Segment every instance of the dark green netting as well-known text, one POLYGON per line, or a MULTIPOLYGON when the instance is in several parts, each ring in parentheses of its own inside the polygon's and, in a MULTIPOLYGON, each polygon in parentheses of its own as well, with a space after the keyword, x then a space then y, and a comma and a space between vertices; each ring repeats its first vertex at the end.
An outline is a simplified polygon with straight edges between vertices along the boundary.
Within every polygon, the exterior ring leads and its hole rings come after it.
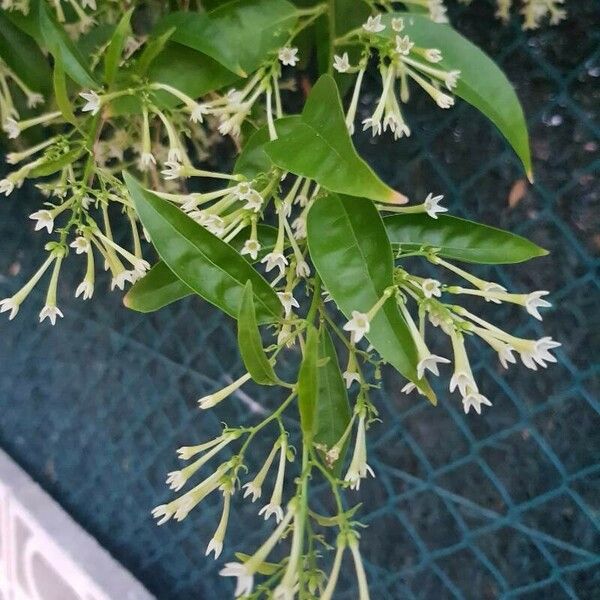
MULTIPOLYGON (((359 149, 383 176, 416 199, 430 191, 443 194, 454 213, 519 232, 551 250, 553 254, 527 265, 481 271, 511 289, 551 289, 554 308, 546 313, 543 331, 562 342, 558 364, 538 375, 519 366, 505 373, 484 346, 474 350, 478 381, 495 404, 480 417, 463 415, 458 400, 443 396, 437 409, 399 393, 400 381, 390 373, 378 401, 383 421, 374 432, 370 459, 378 479, 367 481, 356 498, 364 502, 363 550, 372 584, 372 599, 600 599, 600 554, 598 512, 600 507, 599 320, 600 177, 600 7, 597 0, 567 2, 571 16, 566 23, 531 34, 521 33, 517 19, 505 28, 493 20, 491 7, 480 0, 455 17, 456 26, 498 60, 516 86, 529 120, 537 185, 517 194, 523 175, 517 160, 493 127, 464 103, 443 114, 424 98, 416 98, 410 109, 413 137, 400 143, 359 138, 359 149)), ((104 294, 100 284, 94 303, 75 302, 72 293, 82 274, 72 261, 61 280, 60 305, 66 316, 55 328, 35 323, 44 297, 38 291, 12 323, 0 322, 0 444, 161 600, 213 599, 230 593, 230 584, 217 577, 219 565, 202 557, 217 519, 217 498, 211 498, 184 523, 155 527, 148 510, 168 497, 163 478, 176 466, 175 448, 218 433, 220 420, 242 424, 279 399, 271 391, 249 386, 221 410, 199 414, 194 400, 242 373, 232 322, 199 301, 185 301, 147 317, 122 310, 117 294, 104 294)), ((42 258, 43 235, 33 233, 27 217, 38 201, 27 187, 2 202, 0 294, 3 298, 18 288, 42 258)), ((237 501, 224 557, 229 559, 232 547, 249 550, 262 539, 255 506, 237 501)), ((519 310, 503 306, 486 313, 521 335, 540 337, 543 327, 519 310)), ((349 564, 344 598, 355 598, 349 564)), ((316 493, 315 505, 327 502, 316 493)))

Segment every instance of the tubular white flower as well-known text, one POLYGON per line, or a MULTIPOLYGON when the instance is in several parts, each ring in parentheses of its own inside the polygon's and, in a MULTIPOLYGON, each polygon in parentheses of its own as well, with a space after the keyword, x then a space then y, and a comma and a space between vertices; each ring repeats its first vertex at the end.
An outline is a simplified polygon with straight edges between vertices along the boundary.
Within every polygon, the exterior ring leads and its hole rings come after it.
POLYGON ((542 297, 547 295, 550 293, 547 291, 536 291, 527 295, 525 302, 525 306, 528 313, 538 320, 543 321, 542 317, 539 312, 538 308, 543 307, 552 307, 551 303, 543 299, 542 297))
POLYGON ((81 254, 86 253, 90 250, 91 246, 89 241, 86 237, 78 236, 74 241, 69 244, 70 247, 74 249, 77 255, 81 254))
POLYGON ((281 507, 283 491, 288 444, 287 443, 287 438, 284 434, 280 439, 280 452, 277 476, 271 498, 268 504, 261 508, 258 514, 263 515, 265 520, 269 519, 271 515, 275 515, 278 524, 283 518, 283 511, 281 507))
POLYGON ((392 18, 391 22, 391 26, 394 31, 398 33, 404 30, 404 19, 400 17, 397 18, 392 18))
POLYGON ((179 491, 192 476, 203 466, 215 456, 231 442, 235 438, 230 435, 228 436, 224 436, 221 442, 208 451, 201 457, 181 470, 173 471, 169 473, 166 482, 169 487, 175 491, 179 491))
POLYGON ((281 538, 292 519, 295 511, 291 502, 283 519, 271 535, 255 553, 248 560, 243 563, 234 562, 226 563, 224 568, 220 571, 220 575, 227 577, 236 577, 237 581, 235 591, 235 597, 251 595, 253 588, 254 576, 260 566, 266 559, 277 543, 281 538))
POLYGON ((365 69, 363 66, 358 72, 354 87, 351 101, 346 117, 346 125, 350 135, 354 135, 354 122, 358 105, 362 83, 365 71, 365 69))
POLYGON ((320 597, 320 600, 331 600, 336 587, 339 575, 343 557, 346 547, 347 546, 343 535, 338 536, 336 551, 331 571, 327 580, 327 584, 320 597))
POLYGON ((81 109, 84 112, 89 112, 93 115, 96 115, 99 111, 101 107, 102 103, 102 98, 95 91, 91 90, 89 91, 80 92, 79 96, 83 98, 86 102, 81 109))
POLYGON ((441 297, 442 293, 440 287, 441 289, 441 284, 438 280, 429 278, 425 279, 421 282, 421 287, 424 294, 426 298, 441 297))
POLYGON ((290 315, 292 311, 292 308, 299 308, 299 304, 297 300, 296 300, 291 292, 285 291, 287 292, 278 292, 277 294, 283 306, 286 317, 290 315))
POLYGON ((283 577, 280 583, 274 591, 274 600, 293 600, 296 594, 296 590, 298 582, 298 575, 302 567, 300 562, 302 557, 303 539, 303 526, 300 522, 301 517, 295 512, 294 518, 291 548, 288 563, 283 577))
POLYGON ((231 441, 238 438, 241 434, 237 431, 229 431, 205 443, 193 446, 185 446, 181 447, 177 450, 178 456, 181 460, 187 460, 200 453, 210 449, 227 439, 231 441))
POLYGON ((55 325, 57 317, 63 317, 64 315, 56 305, 56 300, 58 281, 61 266, 64 255, 64 253, 56 254, 56 259, 54 263, 53 269, 46 297, 45 305, 40 312, 39 317, 40 323, 48 318, 52 325, 55 325))
POLYGON ((281 441, 278 439, 276 443, 273 446, 263 465, 253 480, 243 485, 241 489, 245 489, 243 497, 245 498, 251 495, 252 496, 251 501, 254 502, 262 496, 262 486, 274 460, 278 449, 279 449, 281 441))
POLYGON ((240 254, 245 255, 249 255, 253 261, 258 258, 258 254, 261 249, 261 246, 258 240, 248 239, 250 240, 246 240, 240 254))
POLYGON ((357 431, 353 456, 344 480, 350 484, 350 489, 357 490, 360 488, 360 480, 367 477, 368 474, 375 477, 373 470, 367 463, 366 432, 365 421, 365 416, 361 413, 357 427, 357 431))
POLYGON ((396 45, 395 49, 397 53, 405 57, 409 55, 410 52, 414 46, 414 43, 410 39, 408 35, 402 36, 397 35, 395 38, 396 45))
POLYGON ((492 406, 492 404, 486 397, 479 393, 474 389, 470 389, 463 397, 463 407, 465 414, 468 414, 472 406, 479 416, 481 413, 481 406, 484 405, 488 406, 492 406))
POLYGON ((450 335, 454 354, 454 373, 450 381, 449 391, 452 392, 458 387, 462 396, 467 395, 467 389, 471 388, 477 391, 477 387, 471 369, 462 334, 454 332, 450 335))
POLYGON ((357 311, 352 311, 352 318, 343 326, 343 330, 351 332, 351 339, 353 343, 357 343, 370 331, 370 322, 367 314, 357 311))
POLYGON ((223 400, 225 399, 238 389, 252 377, 247 373, 227 386, 216 392, 203 397, 198 400, 199 407, 204 410, 215 406, 223 400))
POLYGON ((359 592, 359 600, 369 600, 370 596, 369 595, 368 584, 361 557, 358 543, 354 534, 350 537, 349 544, 350 551, 351 551, 355 567, 359 592))
POLYGON ((222 552, 225 534, 226 533, 230 510, 232 491, 227 485, 223 491, 223 509, 220 521, 218 526, 206 549, 205 556, 207 556, 212 552, 214 552, 214 560, 218 559, 222 552))

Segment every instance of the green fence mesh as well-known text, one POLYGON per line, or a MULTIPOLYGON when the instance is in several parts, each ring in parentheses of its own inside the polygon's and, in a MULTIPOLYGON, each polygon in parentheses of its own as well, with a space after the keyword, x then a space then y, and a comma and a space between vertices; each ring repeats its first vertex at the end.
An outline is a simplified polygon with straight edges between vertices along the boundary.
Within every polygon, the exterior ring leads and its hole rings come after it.
MULTIPOLYGON (((437 409, 399 393, 400 381, 390 373, 377 400, 383 421, 376 430, 370 456, 377 478, 366 483, 356 498, 364 503, 363 549, 375 599, 600 599, 600 402, 599 250, 600 246, 600 5, 596 0, 567 2, 570 18, 559 26, 524 35, 517 20, 503 28, 493 19, 491 5, 481 1, 455 12, 454 24, 500 63, 515 85, 529 119, 537 185, 527 188, 517 160, 493 127, 465 104, 442 114, 422 98, 411 105, 412 138, 402 142, 358 140, 359 149, 384 177, 416 198, 428 192, 444 193, 453 213, 511 229, 550 249, 552 254, 529 265, 481 271, 510 289, 551 289, 554 308, 547 312, 543 330, 562 342, 558 364, 538 376, 520 367, 504 373, 488 350, 481 347, 476 365, 478 381, 495 404, 481 416, 462 414, 458 402, 443 395, 437 409)), ((61 280, 60 303, 66 317, 54 328, 36 325, 42 294, 25 304, 15 322, 0 323, 0 444, 85 527, 162 600, 210 599, 230 595, 230 584, 217 576, 219 565, 202 557, 215 525, 218 507, 210 501, 181 524, 155 527, 149 509, 168 497, 163 478, 176 465, 175 448, 218 433, 220 421, 247 423, 278 399, 252 385, 217 412, 198 414, 194 399, 242 373, 232 322, 198 301, 185 301, 147 317, 124 310, 117 295, 101 294, 85 306, 71 297, 81 274, 73 267, 61 280)), ((2 202, 0 296, 16 290, 42 257, 43 238, 25 225, 36 201, 32 188, 2 202)), ((255 505, 237 502, 224 559, 231 557, 231 548, 252 548, 262 537, 255 505)), ((542 328, 508 306, 489 313, 519 334, 540 337, 542 328)), ((339 598, 356 598, 350 566, 339 598)), ((316 507, 328 501, 315 494, 316 507)))

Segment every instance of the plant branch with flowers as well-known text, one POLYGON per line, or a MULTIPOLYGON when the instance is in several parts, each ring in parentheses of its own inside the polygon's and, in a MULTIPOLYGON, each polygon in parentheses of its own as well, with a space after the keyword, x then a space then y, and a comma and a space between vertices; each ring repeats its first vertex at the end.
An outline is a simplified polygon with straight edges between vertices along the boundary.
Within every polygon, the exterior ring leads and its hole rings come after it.
MULTIPOLYGON (((442 0, 290 2, 286 0, 248 0, 151 3, 98 0, 6 0, 0 13, 0 119, 11 149, 5 160, 12 168, 0 182, 0 191, 7 196, 31 180, 45 199, 29 218, 50 236, 46 258, 22 288, 0 302, 0 310, 13 319, 34 288, 47 280, 46 297, 38 318, 54 324, 63 316, 57 295, 59 278, 66 262, 79 264, 84 274, 74 294, 86 301, 95 294, 97 271, 109 271, 112 289, 129 287, 123 302, 132 310, 150 313, 190 295, 200 296, 236 321, 239 349, 246 371, 230 384, 198 400, 200 410, 216 410, 249 380, 279 391, 279 404, 260 421, 249 426, 225 426, 219 436, 177 450, 185 466, 168 474, 167 483, 177 496, 152 511, 159 524, 184 519, 210 494, 222 495, 222 513, 205 551, 218 559, 223 551, 234 496, 262 504, 256 515, 275 524, 262 546, 224 565, 220 575, 235 578, 235 596, 332 599, 343 565, 353 565, 360 600, 370 597, 360 551, 361 524, 352 497, 365 478, 376 475, 368 464, 367 437, 379 416, 373 391, 379 388, 383 368, 396 370, 407 380, 402 390, 435 404, 457 393, 465 413, 493 410, 492 403, 473 376, 469 356, 474 338, 492 347, 504 369, 518 361, 533 371, 557 361, 552 353, 560 344, 549 337, 519 338, 460 303, 466 299, 515 304, 540 321, 548 292, 512 290, 472 274, 469 264, 516 264, 547 253, 541 247, 509 232, 448 215, 438 189, 415 201, 381 180, 355 150, 352 140, 356 128, 401 141, 412 134, 404 109, 418 88, 443 112, 462 99, 480 110, 501 131, 533 181, 528 137, 522 109, 512 86, 492 60, 449 26, 442 0), (359 122, 358 111, 368 70, 379 74, 380 92, 370 115, 359 122), (212 150, 226 138, 236 153, 235 165, 224 171, 209 167, 212 150), (332 512, 322 515, 313 508, 311 489, 322 482, 330 489, 332 512), (269 448, 258 471, 248 473, 248 455, 259 453, 257 439, 269 448), (300 358, 293 374, 279 374, 282 354, 300 358), (425 263, 437 268, 438 278, 421 276, 425 263), (435 380, 449 368, 448 392, 435 380), (447 343, 432 351, 435 328, 447 343), (299 431, 290 430, 288 415, 299 415, 299 431), (287 557, 277 560, 275 548, 286 545, 287 557), (298 115, 285 109, 303 99, 298 115), (128 229, 128 241, 112 232, 128 229), (295 88, 303 81, 304 97, 295 88)), ((522 2, 527 27, 548 15, 555 21, 563 16, 558 3, 522 2)), ((510 3, 499 2, 502 18, 510 3)))

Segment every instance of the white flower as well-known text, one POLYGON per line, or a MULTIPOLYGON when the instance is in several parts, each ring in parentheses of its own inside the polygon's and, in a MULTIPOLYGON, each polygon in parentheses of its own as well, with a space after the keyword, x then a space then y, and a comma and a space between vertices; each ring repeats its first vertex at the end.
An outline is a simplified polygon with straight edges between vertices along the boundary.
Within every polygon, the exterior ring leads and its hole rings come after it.
POLYGON ((403 18, 399 17, 400 18, 393 18, 391 21, 391 26, 394 31, 399 33, 400 32, 404 29, 404 22, 403 18))
POLYGON ((117 288, 122 291, 126 282, 132 282, 132 278, 133 274, 132 272, 127 270, 123 270, 112 278, 111 283, 111 290, 117 288))
POLYGON ((370 331, 370 325, 368 316, 366 313, 362 313, 358 311, 352 311, 352 318, 343 326, 343 330, 351 332, 351 338, 353 343, 357 343, 370 331))
POLYGON ((355 381, 360 384, 360 377, 358 373, 354 371, 344 371, 343 375, 342 373, 342 378, 344 379, 346 386, 347 390, 351 387, 353 382, 355 381))
POLYGON ((212 552, 214 552, 214 559, 216 560, 221 555, 223 548, 223 542, 212 537, 207 547, 205 554, 206 557, 212 552))
POLYGON ((538 365, 546 369, 547 365, 546 362, 556 363, 557 359, 549 351, 562 345, 558 342, 554 341, 551 337, 544 337, 540 339, 529 343, 528 348, 520 351, 521 360, 526 367, 536 371, 538 365))
POLYGON ((261 497, 262 493, 262 487, 254 480, 247 483, 242 486, 242 489, 245 489, 243 496, 243 498, 250 496, 252 496, 251 501, 254 502, 261 497))
POLYGON ((414 43, 410 39, 408 35, 403 36, 405 37, 398 36, 397 35, 395 39, 396 43, 396 52, 404 56, 409 56, 410 50, 414 47, 414 43))
POLYGON ((175 161, 167 161, 164 166, 167 167, 160 172, 166 180, 174 180, 182 177, 183 169, 183 165, 175 161))
POLYGON ((506 344, 499 348, 498 353, 498 357, 501 364, 504 369, 508 369, 509 363, 516 363, 516 359, 513 354, 514 348, 507 344, 506 344))
POLYGON ((299 308, 298 301, 294 297, 291 292, 278 292, 277 294, 284 308, 285 314, 288 317, 292 311, 292 307, 299 308))
POLYGON ((252 210, 255 212, 259 212, 263 205, 263 199, 259 192, 255 190, 251 189, 246 199, 246 203, 244 208, 248 210, 252 210))
POLYGON ((90 243, 88 239, 82 236, 78 236, 70 245, 71 248, 75 249, 76 254, 80 254, 87 253, 90 248, 90 243))
POLYGON ((468 394, 463 397, 463 407, 465 414, 468 414, 471 407, 473 407, 478 414, 481 414, 481 406, 484 405, 488 406, 492 406, 492 404, 486 397, 474 390, 470 390, 468 394))
POLYGON ((96 115, 100 109, 102 101, 100 96, 96 92, 92 91, 88 91, 84 92, 80 92, 78 96, 82 97, 87 103, 80 109, 84 112, 91 112, 92 115, 96 115))
POLYGON ((17 313, 18 313, 20 304, 15 301, 13 297, 9 297, 11 298, 6 298, 0 301, 0 313, 10 311, 9 320, 13 320, 17 313))
POLYGON ((225 567, 218 573, 221 575, 227 577, 236 577, 237 579, 236 587, 234 593, 235 597, 248 596, 252 593, 254 580, 253 573, 249 572, 244 564, 235 562, 225 563, 225 567))
POLYGON ((29 218, 36 221, 35 227, 35 231, 42 230, 40 229, 46 228, 48 233, 52 232, 54 224, 54 220, 51 212, 47 210, 40 210, 30 215, 29 218))
POLYGON ((259 516, 264 514, 265 521, 269 519, 273 515, 275 515, 277 524, 283 520, 283 511, 282 507, 278 504, 274 503, 269 503, 262 507, 259 512, 259 516))
POLYGON ((232 191, 233 195, 239 200, 247 200, 250 196, 253 190, 252 186, 250 182, 243 181, 234 187, 232 191))
POLYGON ((283 273, 285 271, 285 267, 288 265, 288 261, 282 253, 276 252, 269 253, 261 260, 261 264, 266 264, 266 272, 270 272, 272 270, 276 267, 280 268, 280 273, 283 273))
POLYGON ((11 194, 14 189, 15 185, 12 180, 8 179, 9 178, 5 178, 1 180, 0 181, 0 194, 4 194, 8 196, 11 194))
POLYGON ((296 274, 298 277, 302 277, 307 278, 310 276, 311 272, 310 268, 307 262, 303 260, 299 260, 296 266, 296 274))
POLYGON ((7 135, 9 139, 13 139, 17 138, 20 134, 20 128, 18 122, 13 118, 9 117, 3 122, 2 128, 7 135))
POLYGON ((364 30, 370 33, 379 33, 385 29, 385 25, 381 23, 381 14, 377 14, 375 17, 369 16, 366 22, 362 26, 364 30))
POLYGON ((295 66, 299 60, 298 53, 298 48, 294 47, 284 47, 279 50, 278 55, 279 59, 283 65, 291 66, 295 66))
POLYGON ((241 255, 249 255, 252 260, 256 260, 258 256, 258 253, 261 249, 261 245, 257 240, 253 239, 249 239, 245 241, 245 242, 243 247, 240 252, 241 255))
POLYGON ((437 219, 437 213, 447 212, 449 210, 447 208, 443 207, 438 204, 443 200, 444 196, 443 195, 433 196, 433 194, 429 193, 424 202, 425 210, 430 217, 437 219))
POLYGON ((529 294, 528 295, 525 302, 525 306, 528 313, 538 320, 542 321, 542 317, 537 309, 540 307, 548 307, 552 306, 551 303, 543 299, 542 297, 550 293, 547 291, 537 291, 529 294))
POLYGON ((156 164, 156 160, 154 156, 151 152, 143 152, 140 157, 140 169, 144 171, 148 170, 151 166, 156 164))
POLYGON ((455 371, 451 379, 449 389, 451 393, 458 387, 459 390, 462 396, 466 396, 468 388, 477 389, 471 373, 466 371, 455 371))
POLYGON ((364 131, 370 128, 372 129, 372 137, 374 137, 381 134, 382 130, 381 121, 373 117, 369 117, 362 121, 363 127, 363 131, 364 131))
POLYGON ((359 419, 353 456, 351 463, 345 476, 344 480, 350 484, 350 488, 354 490, 358 490, 360 486, 360 480, 367 477, 368 473, 373 477, 376 477, 373 471, 367 463, 367 453, 365 427, 365 418, 362 414, 359 419))
POLYGON ((454 105, 454 98, 448 95, 438 91, 435 95, 435 100, 438 106, 443 109, 448 109, 454 105))
MULTIPOLYGON (((454 70, 447 73, 445 77, 445 84, 448 90, 454 89, 457 85, 461 72, 460 70, 454 70)), ((455 104, 453 98, 451 105, 455 104)))
POLYGON ((437 280, 429 278, 422 281, 421 287, 426 298, 441 297, 442 293, 440 287, 441 289, 441 283, 437 280))
POLYGON ((425 50, 424 56, 427 61, 432 63, 436 63, 440 62, 443 58, 442 54, 440 50, 436 48, 430 48, 425 50))
POLYGON ((306 238, 306 219, 301 216, 297 218, 292 222, 292 227, 294 231, 294 238, 298 240, 306 238))
POLYGON ((38 105, 44 103, 44 97, 43 95, 38 93, 32 92, 27 95, 27 106, 30 108, 34 108, 38 105))
POLYGON ((63 317, 63 314, 58 307, 49 305, 45 305, 39 314, 39 319, 40 323, 47 318, 49 319, 52 325, 55 325, 57 317, 63 317))
POLYGON ((407 395, 411 393, 416 389, 416 385, 412 382, 407 382, 409 383, 405 384, 401 390, 402 393, 407 394, 407 395))
POLYGON ((449 359, 433 354, 429 354, 421 359, 417 365, 417 370, 418 378, 420 379, 424 376, 424 372, 428 370, 434 374, 434 375, 439 376, 438 362, 439 364, 450 363, 449 359))
POLYGON ((94 288, 92 283, 88 281, 84 280, 79 285, 76 290, 75 295, 76 298, 82 295, 82 300, 90 299, 93 295, 94 288))
POLYGON ((346 51, 341 57, 338 55, 334 55, 334 60, 333 67, 337 72, 341 73, 345 73, 349 70, 350 66, 348 53, 346 51))
POLYGON ((203 123, 203 116, 209 112, 206 106, 202 104, 197 103, 192 110, 190 116, 190 120, 195 123, 203 123))

